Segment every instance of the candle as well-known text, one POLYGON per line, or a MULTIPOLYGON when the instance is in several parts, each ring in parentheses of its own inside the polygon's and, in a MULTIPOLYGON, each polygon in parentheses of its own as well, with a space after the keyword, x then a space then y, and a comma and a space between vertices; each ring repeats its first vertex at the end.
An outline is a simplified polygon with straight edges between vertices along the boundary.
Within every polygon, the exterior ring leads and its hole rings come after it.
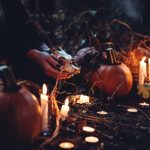
POLYGON ((96 143, 100 140, 96 137, 92 136, 89 136, 85 138, 85 141, 89 143, 96 143))
POLYGON ((42 92, 43 90, 43 92, 40 96, 41 102, 42 116, 42 129, 43 131, 47 131, 48 129, 48 95, 46 95, 47 93, 47 89, 46 84, 43 84, 42 92))
POLYGON ((133 108, 128 108, 127 111, 129 112, 133 112, 134 113, 138 111, 137 109, 133 108))
POLYGON ((65 101, 65 103, 66 104, 62 105, 61 110, 61 114, 64 119, 68 116, 69 108, 68 103, 69 105, 69 102, 68 97, 65 101))
POLYGON ((83 95, 81 93, 79 100, 77 100, 77 103, 82 104, 91 102, 89 100, 89 96, 83 95))
POLYGON ((107 115, 109 113, 105 111, 98 111, 97 113, 101 115, 107 115))
POLYGON ((148 76, 149 74, 148 78, 149 83, 150 81, 150 57, 148 60, 148 76))
POLYGON ((85 126, 81 129, 86 132, 90 132, 90 133, 95 131, 95 129, 91 127, 87 126, 85 126))
POLYGON ((147 75, 146 63, 144 61, 146 60, 146 56, 145 58, 144 56, 140 62, 139 75, 139 85, 143 85, 146 77, 147 75))
POLYGON ((74 144, 70 142, 63 142, 59 144, 59 147, 65 149, 70 149, 74 147, 74 144))
POLYGON ((149 104, 145 102, 141 103, 138 104, 141 105, 143 107, 149 107, 149 104))

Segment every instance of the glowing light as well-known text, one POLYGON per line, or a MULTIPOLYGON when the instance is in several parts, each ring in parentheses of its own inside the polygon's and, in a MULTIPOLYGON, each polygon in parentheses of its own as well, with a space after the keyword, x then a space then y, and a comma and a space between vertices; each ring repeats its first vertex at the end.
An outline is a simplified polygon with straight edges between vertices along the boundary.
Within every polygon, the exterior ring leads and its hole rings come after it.
POLYGON ((47 131, 48 129, 48 100, 49 98, 47 94, 47 88, 46 84, 43 84, 42 91, 43 89, 43 94, 40 94, 41 103, 42 115, 42 129, 43 131, 47 131))
POLYGON ((42 90, 44 95, 48 94, 47 93, 47 88, 46 84, 43 84, 43 86, 42 90))
POLYGON ((68 106, 69 102, 69 101, 68 97, 65 101, 65 103, 66 104, 62 105, 61 110, 61 114, 64 120, 68 115, 68 114, 70 107, 68 106))
POLYGON ((149 104, 145 102, 141 103, 138 104, 144 107, 149 107, 149 104))
POLYGON ((138 110, 134 108, 128 108, 127 111, 132 113, 136 113, 138 110))
POLYGON ((94 132, 96 130, 93 128, 88 126, 84 126, 82 129, 83 131, 88 132, 94 132))
POLYGON ((92 136, 89 136, 85 138, 85 141, 89 143, 96 143, 100 140, 96 137, 92 136))
POLYGON ((89 103, 90 99, 89 101, 89 96, 83 95, 81 94, 79 98, 79 100, 77 100, 78 105, 79 104, 82 104, 89 103))
POLYGON ((107 115, 109 113, 105 111, 98 111, 97 113, 101 115, 107 115))
POLYGON ((70 142, 63 142, 59 144, 59 147, 65 149, 70 149, 74 147, 74 144, 70 142))
POLYGON ((69 102, 69 101, 68 97, 65 101, 65 105, 68 106, 69 102))
POLYGON ((143 85, 146 77, 147 77, 147 65, 144 61, 146 60, 146 56, 145 58, 144 56, 140 62, 139 73, 139 85, 143 85))

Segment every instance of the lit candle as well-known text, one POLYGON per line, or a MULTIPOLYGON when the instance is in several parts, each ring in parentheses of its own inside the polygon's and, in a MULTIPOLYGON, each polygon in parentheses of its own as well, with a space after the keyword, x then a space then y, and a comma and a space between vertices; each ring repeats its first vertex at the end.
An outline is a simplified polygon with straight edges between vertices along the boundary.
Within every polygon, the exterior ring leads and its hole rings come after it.
POLYGON ((90 132, 90 133, 95 131, 95 129, 91 127, 87 126, 85 126, 81 129, 86 132, 90 132))
POLYGON ((146 60, 146 56, 145 58, 144 56, 140 62, 139 75, 139 85, 143 85, 146 77, 147 75, 146 63, 144 61, 146 60))
POLYGON ((148 60, 148 68, 149 76, 148 79, 150 83, 150 57, 148 60))
POLYGON ((149 104, 145 102, 138 104, 141 105, 143 107, 149 107, 149 104))
POLYGON ((105 111, 98 111, 97 113, 101 115, 107 115, 109 113, 105 111))
POLYGON ((59 147, 65 149, 70 149, 74 147, 74 144, 70 142, 63 142, 59 144, 59 147))
POLYGON ((133 112, 134 113, 138 111, 137 109, 133 108, 128 108, 127 111, 129 112, 133 112))
POLYGON ((48 129, 48 95, 46 95, 47 93, 47 89, 46 84, 43 84, 42 92, 43 90, 43 92, 40 96, 41 102, 42 116, 42 129, 43 131, 47 131, 48 129))
POLYGON ((90 96, 82 95, 81 93, 79 100, 77 100, 77 103, 82 104, 89 103, 90 102, 89 97, 90 96))
POLYGON ((92 136, 89 136, 85 138, 85 141, 89 143, 96 143, 100 140, 96 137, 92 136))
POLYGON ((61 114, 64 120, 68 115, 69 109, 70 109, 68 105, 69 103, 68 97, 65 101, 65 103, 66 104, 62 105, 61 110, 61 114))

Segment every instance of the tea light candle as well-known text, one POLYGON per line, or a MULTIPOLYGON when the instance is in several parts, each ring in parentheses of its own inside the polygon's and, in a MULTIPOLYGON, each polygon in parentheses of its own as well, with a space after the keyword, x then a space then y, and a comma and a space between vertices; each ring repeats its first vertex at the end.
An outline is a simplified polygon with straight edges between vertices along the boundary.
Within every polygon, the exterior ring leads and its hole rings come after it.
POLYGON ((127 111, 129 112, 133 112, 134 113, 138 111, 137 109, 133 108, 128 108, 127 111))
POLYGON ((70 149, 74 147, 74 144, 70 142, 63 142, 59 144, 59 147, 63 149, 70 149))
POLYGON ((89 103, 90 102, 89 97, 90 96, 82 95, 81 93, 79 100, 77 100, 77 103, 82 104, 89 103))
POLYGON ((101 115, 107 115, 109 113, 105 111, 98 111, 97 113, 101 115))
POLYGON ((85 126, 81 129, 86 132, 90 132, 90 133, 95 131, 95 129, 91 127, 87 126, 85 126))
POLYGON ((89 136, 85 138, 85 141, 89 143, 96 143, 100 140, 96 137, 94 136, 89 136))
POLYGON ((69 100, 68 97, 65 101, 65 103, 66 104, 62 105, 61 110, 61 112, 60 112, 63 118, 65 119, 68 115, 69 109, 70 109, 68 105, 69 104, 69 100))
POLYGON ((141 105, 143 107, 149 107, 149 104, 145 102, 141 103, 138 104, 141 105))
POLYGON ((43 92, 40 96, 41 102, 42 116, 42 129, 43 131, 47 131, 48 129, 48 101, 47 88, 46 84, 43 84, 42 92, 43 90, 43 92))
POLYGON ((146 56, 145 58, 144 56, 140 62, 139 75, 139 85, 143 85, 146 77, 147 75, 147 70, 146 65, 147 65, 144 61, 146 60, 146 56))

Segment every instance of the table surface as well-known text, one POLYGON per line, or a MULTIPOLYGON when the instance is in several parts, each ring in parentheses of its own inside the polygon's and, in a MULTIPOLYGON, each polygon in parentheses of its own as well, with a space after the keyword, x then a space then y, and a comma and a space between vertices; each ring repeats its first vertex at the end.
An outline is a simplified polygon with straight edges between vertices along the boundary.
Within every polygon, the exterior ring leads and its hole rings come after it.
MULTIPOLYGON (((72 149, 79 150, 81 149, 96 150, 149 150, 150 148, 150 107, 143 107, 139 105, 139 103, 145 101, 144 99, 136 99, 128 97, 126 100, 126 98, 113 101, 109 100, 105 100, 97 99, 93 101, 90 105, 76 105, 70 106, 71 109, 69 113, 69 117, 65 121, 61 122, 60 132, 56 139, 44 148, 46 150, 59 150, 59 143, 67 141, 73 143, 75 147, 72 149), (95 136, 99 138, 99 142, 92 144, 85 142, 85 136, 95 136), (82 126, 89 126, 95 128, 95 132, 91 133, 87 133, 82 130, 82 126), (127 111, 128 108, 136 108, 138 112, 132 113, 127 111), (109 113, 106 115, 100 115, 96 113, 103 110, 109 113)), ((31 145, 26 148, 25 146, 13 148, 16 150, 37 150, 44 140, 40 137, 38 141, 31 145)), ((150 102, 148 99, 146 102, 150 102)))

